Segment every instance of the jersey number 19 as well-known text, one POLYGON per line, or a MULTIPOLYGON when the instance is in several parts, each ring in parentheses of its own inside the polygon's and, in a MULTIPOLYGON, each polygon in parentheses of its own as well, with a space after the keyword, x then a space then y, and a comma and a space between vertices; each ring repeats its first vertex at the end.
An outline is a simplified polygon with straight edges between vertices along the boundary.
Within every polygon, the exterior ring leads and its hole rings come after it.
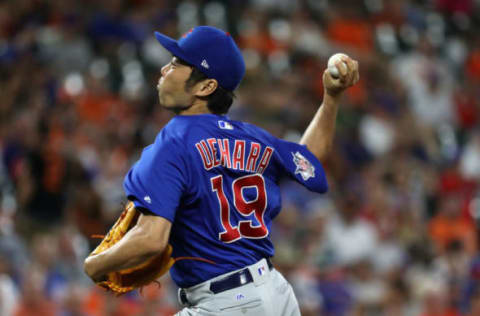
POLYGON ((216 193, 220 207, 220 215, 221 223, 223 227, 223 231, 219 233, 219 239, 224 242, 229 243, 233 242, 243 237, 247 238, 256 239, 265 238, 268 234, 268 230, 264 222, 264 213, 266 209, 267 203, 265 184, 263 176, 259 174, 254 174, 237 178, 233 181, 232 185, 234 208, 243 216, 247 217, 253 213, 256 219, 260 225, 253 226, 251 220, 243 220, 238 222, 238 226, 232 226, 230 221, 231 207, 224 192, 223 183, 223 176, 219 175, 211 178, 212 191, 216 193), (244 188, 255 188, 257 193, 256 199, 251 201, 247 201, 242 193, 244 188))

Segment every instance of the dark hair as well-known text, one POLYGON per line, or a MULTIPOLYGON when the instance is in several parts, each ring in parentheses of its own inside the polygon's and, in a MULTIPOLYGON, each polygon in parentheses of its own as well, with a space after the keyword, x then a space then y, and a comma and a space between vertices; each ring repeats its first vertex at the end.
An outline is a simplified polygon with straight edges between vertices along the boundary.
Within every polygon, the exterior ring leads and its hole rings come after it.
MULTIPOLYGON (((211 94, 207 96, 198 98, 207 101, 207 106, 210 112, 214 114, 226 114, 231 106, 233 102, 235 96, 233 92, 229 91, 218 85, 215 91, 211 94)), ((188 90, 192 88, 195 84, 203 80, 208 79, 208 77, 198 69, 181 59, 177 57, 178 62, 184 65, 190 66, 192 69, 191 75, 186 82, 185 88, 188 90)))

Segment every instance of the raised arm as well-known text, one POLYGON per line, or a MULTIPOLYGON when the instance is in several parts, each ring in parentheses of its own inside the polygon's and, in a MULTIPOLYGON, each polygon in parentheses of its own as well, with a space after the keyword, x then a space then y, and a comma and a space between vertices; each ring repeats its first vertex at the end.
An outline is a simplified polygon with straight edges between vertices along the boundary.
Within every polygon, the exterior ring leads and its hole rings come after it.
POLYGON ((341 96, 345 90, 355 84, 359 79, 358 62, 346 56, 341 59, 346 63, 347 67, 342 66, 340 61, 336 63, 339 73, 339 78, 335 79, 326 68, 323 75, 324 95, 323 102, 301 138, 300 143, 306 145, 309 150, 324 164, 331 150, 335 131, 336 119, 341 96))

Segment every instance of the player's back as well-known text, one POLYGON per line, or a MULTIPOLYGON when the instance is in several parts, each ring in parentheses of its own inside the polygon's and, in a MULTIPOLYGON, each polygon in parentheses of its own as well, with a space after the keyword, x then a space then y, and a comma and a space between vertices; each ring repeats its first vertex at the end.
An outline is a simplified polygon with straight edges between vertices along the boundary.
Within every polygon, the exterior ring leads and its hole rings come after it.
MULTIPOLYGON (((177 262, 171 270, 171 275, 179 286, 188 287, 221 274, 241 268, 274 255, 274 249, 270 239, 271 221, 279 213, 281 206, 280 192, 277 184, 281 176, 289 175, 310 189, 319 192, 325 192, 327 188, 322 166, 304 146, 280 140, 254 125, 231 120, 224 116, 209 114, 176 117, 160 132, 152 148, 152 161, 161 165, 156 168, 159 172, 154 176, 175 179, 171 188, 172 181, 158 183, 170 183, 169 187, 159 187, 155 189, 166 191, 164 195, 178 196, 178 191, 182 192, 175 211, 165 215, 160 208, 157 213, 173 222, 170 240, 174 250, 173 257, 196 257, 212 260, 215 264, 198 261, 185 260, 177 262)), ((147 148, 142 155, 141 161, 146 155, 147 148)))

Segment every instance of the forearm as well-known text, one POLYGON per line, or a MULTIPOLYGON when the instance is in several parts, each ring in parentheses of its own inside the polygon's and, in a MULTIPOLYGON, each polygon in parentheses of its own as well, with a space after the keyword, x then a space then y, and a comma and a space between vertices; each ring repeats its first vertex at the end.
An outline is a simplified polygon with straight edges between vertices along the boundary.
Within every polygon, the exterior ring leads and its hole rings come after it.
POLYGON ((148 237, 148 235, 140 231, 134 227, 117 243, 110 248, 96 255, 87 258, 84 266, 86 273, 94 279, 112 272, 134 267, 144 262, 155 255, 161 253, 162 249, 162 245, 152 245, 152 241, 148 237))
POLYGON ((335 132, 336 120, 338 109, 340 95, 332 96, 325 92, 322 105, 318 110, 301 138, 300 143, 306 145, 309 150, 315 155, 320 162, 324 163, 330 153, 333 142, 335 132))

